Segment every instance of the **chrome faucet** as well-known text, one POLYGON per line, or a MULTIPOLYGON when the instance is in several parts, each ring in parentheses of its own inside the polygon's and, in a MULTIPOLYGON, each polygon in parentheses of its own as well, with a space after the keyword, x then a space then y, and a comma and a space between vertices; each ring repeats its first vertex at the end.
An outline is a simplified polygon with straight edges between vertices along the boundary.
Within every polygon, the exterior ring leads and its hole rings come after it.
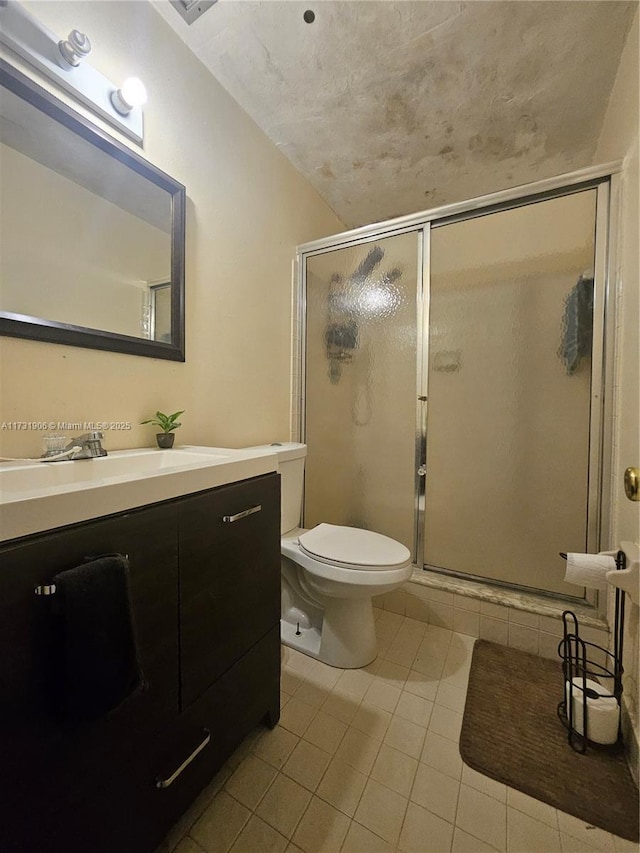
POLYGON ((72 460, 94 458, 107 456, 107 451, 102 447, 101 442, 103 438, 103 433, 99 431, 91 431, 71 440, 64 451, 73 451, 74 448, 78 448, 75 453, 71 456, 72 460))
POLYGON ((49 461, 61 461, 68 460, 87 459, 108 456, 107 451, 102 447, 101 442, 103 438, 103 433, 99 431, 92 431, 72 439, 69 443, 62 451, 47 451, 41 457, 46 460, 50 456, 49 461))

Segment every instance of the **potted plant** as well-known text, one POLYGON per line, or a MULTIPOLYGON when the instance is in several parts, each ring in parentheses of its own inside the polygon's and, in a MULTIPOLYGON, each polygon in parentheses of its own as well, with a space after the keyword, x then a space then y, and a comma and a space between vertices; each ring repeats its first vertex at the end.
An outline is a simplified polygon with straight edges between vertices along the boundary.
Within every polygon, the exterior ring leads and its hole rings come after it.
POLYGON ((159 448, 166 449, 172 448, 175 438, 173 431, 181 426, 182 424, 176 419, 183 414, 184 410, 168 415, 157 410, 154 418, 143 421, 141 424, 152 424, 158 426, 162 429, 161 433, 156 434, 156 440, 159 448))

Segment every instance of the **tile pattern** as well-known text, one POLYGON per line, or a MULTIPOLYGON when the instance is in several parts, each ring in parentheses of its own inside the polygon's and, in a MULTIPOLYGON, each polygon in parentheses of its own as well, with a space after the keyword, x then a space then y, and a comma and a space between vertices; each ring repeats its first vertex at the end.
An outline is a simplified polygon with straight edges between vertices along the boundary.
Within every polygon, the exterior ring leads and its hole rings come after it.
POLYGON ((378 659, 362 670, 336 670, 290 649, 283 647, 282 716, 274 731, 260 727, 248 737, 165 840, 157 853, 380 853, 589 853, 626 853, 639 848, 471 770, 460 759, 458 742, 474 637, 377 608, 378 659))
MULTIPOLYGON (((381 609, 463 634, 488 640, 552 659, 557 657, 558 644, 563 632, 561 617, 563 605, 538 596, 447 577, 443 579, 433 573, 416 571, 412 579, 401 588, 373 600, 381 609)), ((610 647, 611 637, 604 619, 578 605, 571 605, 578 613, 582 638, 606 648, 610 647)))

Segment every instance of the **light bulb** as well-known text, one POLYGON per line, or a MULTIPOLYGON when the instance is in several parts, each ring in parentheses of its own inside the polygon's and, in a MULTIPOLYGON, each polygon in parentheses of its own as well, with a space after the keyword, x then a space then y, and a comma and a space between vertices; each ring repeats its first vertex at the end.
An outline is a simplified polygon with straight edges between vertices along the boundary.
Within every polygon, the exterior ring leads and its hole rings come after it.
POLYGON ((145 86, 139 78, 135 77, 131 77, 126 79, 120 91, 122 97, 132 108, 139 107, 146 103, 147 99, 147 92, 145 86))
POLYGON ((58 42, 58 46, 62 60, 62 64, 65 69, 69 66, 74 67, 78 67, 82 59, 89 55, 92 49, 90 41, 87 35, 74 28, 66 40, 62 40, 58 42))
POLYGON ((126 115, 135 108, 143 105, 147 100, 147 94, 145 86, 139 78, 131 77, 125 80, 121 88, 111 93, 111 101, 115 109, 122 115, 126 115))

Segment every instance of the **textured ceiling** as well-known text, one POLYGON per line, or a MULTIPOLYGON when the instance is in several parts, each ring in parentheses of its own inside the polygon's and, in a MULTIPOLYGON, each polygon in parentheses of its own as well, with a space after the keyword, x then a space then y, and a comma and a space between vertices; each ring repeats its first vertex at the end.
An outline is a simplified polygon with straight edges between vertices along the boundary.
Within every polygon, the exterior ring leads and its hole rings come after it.
POLYGON ((221 0, 189 28, 167 2, 153 4, 218 80, 310 182, 349 228, 449 203, 589 165, 593 157, 624 42, 637 6, 636 2, 561 0, 554 2, 475 0, 466 3, 437 0, 390 2, 268 0, 264 2, 221 0), (302 13, 310 7, 316 14, 315 23, 305 24, 302 13))

